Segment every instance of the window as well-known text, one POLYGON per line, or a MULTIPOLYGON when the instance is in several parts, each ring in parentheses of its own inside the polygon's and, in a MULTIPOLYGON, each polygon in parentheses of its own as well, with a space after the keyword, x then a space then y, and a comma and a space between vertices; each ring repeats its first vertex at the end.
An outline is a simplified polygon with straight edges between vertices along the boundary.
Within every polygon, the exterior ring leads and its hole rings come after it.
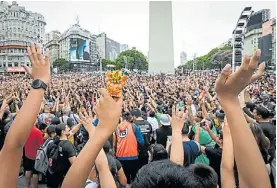
POLYGON ((16 67, 20 66, 19 65, 18 62, 15 62, 14 65, 16 67))

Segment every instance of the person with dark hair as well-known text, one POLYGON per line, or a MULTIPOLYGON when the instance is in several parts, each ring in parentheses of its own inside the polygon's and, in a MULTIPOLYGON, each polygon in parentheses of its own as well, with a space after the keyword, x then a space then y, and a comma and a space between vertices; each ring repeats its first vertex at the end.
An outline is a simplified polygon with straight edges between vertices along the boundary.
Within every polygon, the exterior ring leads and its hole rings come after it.
MULTIPOLYGON (((189 123, 188 121, 185 121, 182 131, 182 139, 184 151, 184 167, 188 167, 189 165, 194 164, 195 159, 201 154, 200 146, 199 141, 199 132, 196 131, 196 134, 193 141, 188 138, 189 130, 190 132, 189 123)), ((168 151, 169 154, 171 150, 171 145, 170 144, 168 151)))
POLYGON ((270 121, 270 113, 268 109, 261 105, 258 105, 254 110, 254 117, 259 125, 263 131, 264 135, 269 139, 270 143, 269 155, 273 157, 274 157, 275 153, 274 145, 273 145, 275 141, 276 137, 276 125, 273 125, 270 121))
POLYGON ((143 145, 139 145, 139 157, 138 155, 139 163, 139 168, 140 168, 145 165, 148 164, 149 155, 148 152, 150 148, 150 146, 153 141, 153 130, 151 124, 147 121, 142 118, 142 114, 141 110, 137 109, 135 109, 131 111, 131 114, 134 118, 133 123, 138 126, 139 129, 142 134, 144 140, 144 144, 143 145))
POLYGON ((132 185, 132 187, 139 188, 160 188, 164 187, 169 188, 195 188, 199 187, 204 188, 217 188, 217 176, 213 169, 208 166, 200 164, 192 165, 188 168, 185 168, 174 163, 168 160, 158 160, 160 161, 155 161, 148 164, 141 168, 138 173, 137 176, 132 185))
POLYGON ((256 123, 251 123, 250 126, 250 128, 255 138, 259 148, 262 156, 264 160, 266 166, 268 170, 269 175, 272 187, 276 186, 274 185, 274 181, 273 174, 271 167, 271 164, 270 164, 273 159, 274 155, 271 160, 268 158, 269 154, 270 143, 269 139, 265 136, 260 126, 256 123))
POLYGON ((172 136, 172 130, 170 125, 171 125, 169 118, 167 115, 163 114, 162 116, 161 114, 161 118, 160 120, 161 126, 160 128, 156 130, 157 138, 157 143, 163 145, 166 149, 166 145, 168 137, 172 136))
POLYGON ((155 116, 155 112, 153 111, 152 111, 149 113, 149 117, 147 117, 147 121, 151 124, 153 132, 153 139, 156 140, 156 131, 159 127, 159 124, 155 116))
POLYGON ((138 153, 138 144, 143 145, 144 144, 144 140, 141 132, 138 126, 132 123, 133 119, 132 115, 128 112, 124 112, 122 116, 123 120, 118 126, 115 133, 114 145, 115 147, 115 155, 122 165, 123 168, 126 175, 128 184, 130 184, 133 179, 134 179, 139 168, 138 153))
POLYGON ((158 144, 154 144, 150 146, 150 160, 151 162, 161 160, 168 159, 168 154, 167 150, 162 146, 164 145, 158 144))
POLYGON ((50 143, 47 149, 47 153, 49 154, 51 159, 51 154, 55 152, 56 148, 58 149, 57 165, 54 170, 50 168, 51 178, 51 182, 48 182, 51 188, 55 188, 60 186, 62 184, 64 177, 72 164, 73 164, 76 159, 76 155, 77 155, 75 148, 73 144, 67 140, 67 136, 68 136, 70 131, 68 126, 65 124, 58 124, 60 125, 56 125, 55 131, 58 138, 59 139, 55 139, 53 143, 50 143))

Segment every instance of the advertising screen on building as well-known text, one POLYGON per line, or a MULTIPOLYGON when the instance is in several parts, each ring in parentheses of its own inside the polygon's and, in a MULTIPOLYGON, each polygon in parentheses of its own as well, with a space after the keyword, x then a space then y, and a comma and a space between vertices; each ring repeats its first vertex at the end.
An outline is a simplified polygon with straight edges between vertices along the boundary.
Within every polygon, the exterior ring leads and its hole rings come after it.
POLYGON ((89 41, 87 40, 82 39, 78 38, 71 38, 70 41, 70 61, 85 61, 90 62, 89 41))
POLYGON ((120 43, 117 42, 108 38, 106 38, 106 45, 105 49, 106 53, 106 59, 114 60, 119 56, 120 52, 120 43))

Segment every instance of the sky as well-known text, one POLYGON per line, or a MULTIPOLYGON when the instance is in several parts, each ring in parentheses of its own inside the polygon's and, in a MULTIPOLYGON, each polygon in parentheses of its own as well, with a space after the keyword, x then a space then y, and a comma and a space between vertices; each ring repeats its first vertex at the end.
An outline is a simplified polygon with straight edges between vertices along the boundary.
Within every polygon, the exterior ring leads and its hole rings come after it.
MULTIPOLYGON (((81 27, 90 31, 94 34, 105 32, 108 37, 120 43, 129 45, 129 47, 135 47, 146 55, 148 54, 149 40, 149 2, 145 1, 83 1, 18 1, 19 6, 25 6, 27 10, 40 13, 45 17, 46 23, 46 32, 54 30, 58 30, 62 32, 66 31, 70 26, 76 23, 78 15, 81 27)), ((180 52, 185 51, 188 55, 188 59, 192 59, 195 52, 199 56, 204 55, 214 48, 218 46, 229 39, 242 10, 247 6, 251 6, 254 11, 265 9, 271 9, 271 17, 276 17, 276 1, 176 1, 172 1, 174 53, 175 66, 180 65, 180 52)))

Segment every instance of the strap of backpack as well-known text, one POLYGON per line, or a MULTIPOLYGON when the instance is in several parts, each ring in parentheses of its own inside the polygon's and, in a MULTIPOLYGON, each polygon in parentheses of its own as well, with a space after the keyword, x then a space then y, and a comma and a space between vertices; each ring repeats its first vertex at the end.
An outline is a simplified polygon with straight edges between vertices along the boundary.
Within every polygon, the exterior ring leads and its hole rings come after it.
POLYGON ((116 157, 117 147, 117 140, 118 142, 117 137, 116 130, 113 134, 113 147, 114 145, 113 149, 114 148, 115 155, 116 157))
POLYGON ((85 187, 93 182, 90 181, 87 181, 84 186, 85 187))

